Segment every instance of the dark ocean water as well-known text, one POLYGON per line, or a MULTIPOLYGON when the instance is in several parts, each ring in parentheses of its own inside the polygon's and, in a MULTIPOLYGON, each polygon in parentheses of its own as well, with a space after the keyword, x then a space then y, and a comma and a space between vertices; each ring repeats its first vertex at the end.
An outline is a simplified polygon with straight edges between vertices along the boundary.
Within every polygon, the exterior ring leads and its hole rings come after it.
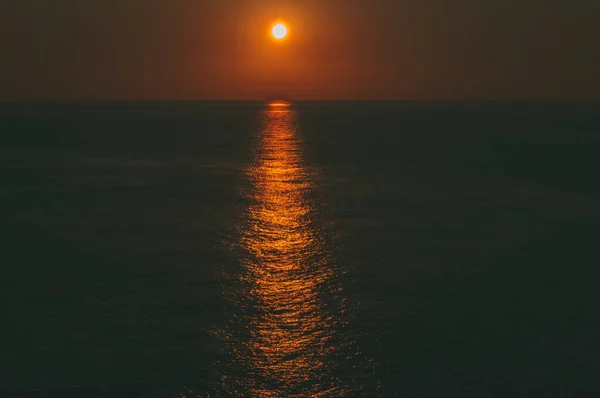
POLYGON ((2 234, 0 244, 0 397, 330 397, 344 396, 461 397, 591 397, 600 395, 600 103, 298 103, 290 107, 255 103, 40 103, 0 105, 0 194, 2 234))

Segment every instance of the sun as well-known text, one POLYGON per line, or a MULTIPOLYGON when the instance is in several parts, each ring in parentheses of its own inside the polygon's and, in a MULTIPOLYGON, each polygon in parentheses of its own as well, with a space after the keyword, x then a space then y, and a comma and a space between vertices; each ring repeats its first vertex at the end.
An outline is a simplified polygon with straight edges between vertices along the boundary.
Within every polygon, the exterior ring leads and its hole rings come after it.
POLYGON ((282 40, 283 39, 287 36, 288 32, 287 27, 282 23, 277 23, 272 27, 272 31, 271 32, 274 38, 278 40, 282 40))

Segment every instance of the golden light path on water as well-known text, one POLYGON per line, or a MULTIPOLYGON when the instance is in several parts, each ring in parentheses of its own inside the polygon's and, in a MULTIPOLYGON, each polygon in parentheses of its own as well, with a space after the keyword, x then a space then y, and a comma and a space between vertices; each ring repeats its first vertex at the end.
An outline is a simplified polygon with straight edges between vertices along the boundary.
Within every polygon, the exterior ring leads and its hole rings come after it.
POLYGON ((344 386, 334 377, 335 335, 340 325, 336 311, 324 298, 335 296, 336 276, 323 229, 319 226, 317 209, 310 197, 315 184, 314 175, 304 164, 302 142, 298 132, 296 111, 284 103, 270 103, 262 113, 262 123, 254 163, 247 171, 250 187, 247 193, 248 207, 240 232, 240 243, 243 253, 241 280, 244 287, 236 301, 239 311, 236 315, 237 336, 230 336, 238 371, 225 380, 224 387, 228 395, 243 397, 324 397, 344 395, 344 386))

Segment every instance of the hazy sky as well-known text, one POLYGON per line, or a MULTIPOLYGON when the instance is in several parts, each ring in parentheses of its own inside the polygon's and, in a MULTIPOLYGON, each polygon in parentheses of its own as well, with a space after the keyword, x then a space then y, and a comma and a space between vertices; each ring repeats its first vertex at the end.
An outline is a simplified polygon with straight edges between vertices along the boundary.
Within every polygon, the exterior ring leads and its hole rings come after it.
POLYGON ((303 99, 600 99, 600 0, 234 0, 0 0, 0 99, 263 99, 279 95, 303 99), (279 18, 288 21, 291 35, 285 43, 275 43, 267 34, 270 23, 279 18))

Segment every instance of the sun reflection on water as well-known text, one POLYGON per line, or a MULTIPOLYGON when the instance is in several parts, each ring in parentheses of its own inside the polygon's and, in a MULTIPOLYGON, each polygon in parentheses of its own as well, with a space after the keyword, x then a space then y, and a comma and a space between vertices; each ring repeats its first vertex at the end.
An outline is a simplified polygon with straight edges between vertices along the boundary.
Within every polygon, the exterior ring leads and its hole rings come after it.
POLYGON ((324 230, 320 227, 316 205, 309 197, 315 187, 314 174, 304 164, 302 144, 297 127, 296 112, 288 103, 278 102, 268 104, 262 115, 263 119, 254 163, 247 171, 250 187, 245 196, 249 205, 239 232, 243 270, 240 277, 243 287, 236 300, 237 308, 233 327, 237 332, 230 335, 237 371, 224 380, 224 387, 228 395, 250 397, 323 397, 344 395, 344 388, 334 375, 335 336, 340 324, 334 308, 329 299, 335 295, 337 277, 324 230))

